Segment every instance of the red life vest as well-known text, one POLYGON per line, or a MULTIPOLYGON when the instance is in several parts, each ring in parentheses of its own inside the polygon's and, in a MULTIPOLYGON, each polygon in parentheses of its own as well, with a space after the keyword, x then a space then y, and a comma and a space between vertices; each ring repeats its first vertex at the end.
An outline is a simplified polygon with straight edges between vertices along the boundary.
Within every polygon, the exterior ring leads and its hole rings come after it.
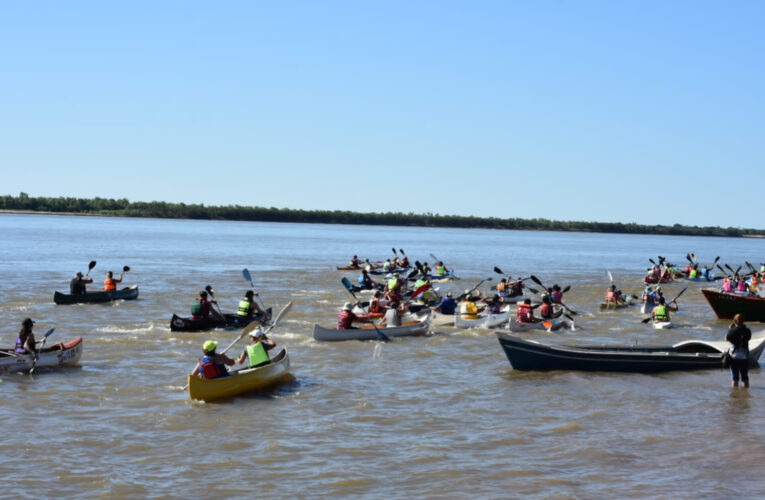
POLYGON ((222 369, 217 365, 213 363, 213 359, 209 356, 205 356, 200 359, 202 365, 200 371, 204 379, 211 379, 220 377, 224 375, 222 369))
POLYGON ((351 311, 341 310, 338 315, 337 329, 340 330, 351 329, 352 323, 354 316, 351 311))
POLYGON ((540 308, 540 316, 543 318, 550 318, 552 315, 552 308, 550 305, 543 303, 540 308))
POLYGON ((379 298, 376 298, 371 301, 370 300, 369 308, 369 312, 372 313, 379 313, 383 312, 382 309, 379 298))
POLYGON ((531 322, 532 313, 532 309, 530 304, 517 303, 517 320, 521 323, 527 323, 531 322))

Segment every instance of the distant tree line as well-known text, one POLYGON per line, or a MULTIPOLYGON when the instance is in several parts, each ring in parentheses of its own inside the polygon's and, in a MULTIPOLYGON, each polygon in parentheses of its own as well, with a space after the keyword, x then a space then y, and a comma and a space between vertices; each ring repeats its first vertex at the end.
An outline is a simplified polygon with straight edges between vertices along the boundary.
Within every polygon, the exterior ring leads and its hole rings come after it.
POLYGON ((317 223, 472 228, 614 233, 683 235, 740 237, 745 236, 765 236, 765 230, 751 229, 689 226, 677 224, 671 226, 577 221, 554 221, 538 218, 532 219, 484 217, 391 212, 379 213, 363 213, 334 210, 300 210, 233 205, 225 206, 206 206, 202 204, 192 204, 157 202, 131 202, 126 199, 111 199, 99 198, 87 199, 68 197, 31 197, 22 192, 17 196, 0 196, 0 210, 163 218, 282 222, 317 223))

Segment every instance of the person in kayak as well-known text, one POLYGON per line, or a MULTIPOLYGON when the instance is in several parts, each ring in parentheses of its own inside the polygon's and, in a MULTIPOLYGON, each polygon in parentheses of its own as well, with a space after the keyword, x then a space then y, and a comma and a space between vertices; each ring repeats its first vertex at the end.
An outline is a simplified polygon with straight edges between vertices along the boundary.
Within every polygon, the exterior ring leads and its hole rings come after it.
POLYGON ((401 311, 401 304, 398 302, 392 302, 388 305, 388 309, 386 310, 384 319, 387 327, 392 327, 401 326, 402 323, 401 318, 402 309, 401 311))
POLYGON ((207 291, 204 290, 200 292, 198 297, 191 307, 192 319, 196 320, 209 318, 210 314, 219 319, 224 320, 223 316, 212 307, 213 302, 217 304, 216 300, 209 301, 207 291))
POLYGON ((203 345, 203 352, 204 356, 200 359, 190 375, 206 379, 225 377, 230 375, 226 366, 232 366, 235 364, 234 360, 228 357, 224 354, 218 354, 215 352, 218 345, 218 341, 208 340, 203 345))
POLYGON ((267 338, 259 328, 250 333, 250 344, 246 347, 237 360, 237 363, 241 364, 248 360, 248 368, 255 368, 270 363, 270 358, 267 352, 276 347, 275 341, 267 338))
POLYGON ((357 329, 351 325, 357 317, 352 311, 354 306, 359 304, 358 300, 357 302, 353 303, 348 302, 344 304, 344 305, 338 313, 337 330, 357 329))
POLYGON ((399 268, 404 269, 406 269, 410 267, 410 262, 409 264, 408 256, 404 256, 400 261, 398 265, 399 265, 399 268))
POLYGON ((731 386, 736 389, 739 385, 740 379, 744 388, 749 388, 749 382, 748 370, 749 366, 749 349, 748 344, 751 337, 751 330, 745 325, 741 314, 736 314, 731 325, 726 335, 726 340, 732 344, 730 369, 732 381, 731 386))
POLYGON ((553 309, 553 303, 551 297, 546 295, 542 299, 542 303, 539 309, 540 317, 544 320, 548 320, 553 319, 559 316, 554 314, 553 309))
POLYGON ((609 305, 613 304, 615 307, 619 303, 623 302, 621 291, 616 289, 616 286, 612 284, 608 289, 606 293, 605 300, 606 304, 609 305))
POLYGON ((117 284, 122 282, 123 276, 121 272, 119 278, 114 278, 112 270, 106 273, 106 278, 104 281, 104 291, 117 291, 117 284))
POLYGON ((392 266, 391 259, 389 258, 387 258, 382 267, 383 271, 388 272, 392 270, 392 266))
POLYGON ((448 292, 438 305, 431 308, 431 309, 439 312, 446 315, 453 315, 457 307, 457 304, 453 298, 452 292, 448 292))
POLYGON ((474 297, 471 290, 465 290, 464 294, 464 298, 460 305, 460 314, 463 319, 477 319, 479 313, 485 309, 485 307, 478 307, 475 302, 479 297, 474 297))
POLYGON ((374 297, 370 300, 368 309, 370 314, 378 314, 384 312, 384 308, 382 302, 382 292, 378 290, 374 292, 374 297))
POLYGON ((449 272, 449 271, 441 260, 437 262, 435 270, 437 276, 442 276, 440 277, 446 276, 449 272))
POLYGON ((378 288, 378 284, 370 277, 368 272, 366 269, 362 271, 362 275, 358 279, 360 289, 369 290, 378 288))
POLYGON ((491 297, 484 300, 488 309, 489 314, 499 314, 502 312, 501 309, 504 303, 501 297, 497 293, 491 297))
POLYGON ((654 322, 667 322, 671 321, 669 311, 677 311, 679 308, 676 302, 673 300, 670 304, 666 304, 665 298, 660 296, 659 300, 658 305, 653 308, 652 313, 652 317, 654 322))
POLYGON ((37 358, 37 354, 35 350, 36 341, 32 330, 35 323, 31 318, 25 318, 22 323, 22 327, 19 332, 14 349, 14 353, 19 354, 30 354, 37 358))
POLYGON ((245 293, 245 297, 239 301, 237 315, 241 317, 252 317, 258 315, 265 318, 266 314, 253 298, 257 295, 253 290, 249 290, 245 293))
POLYGON ((77 272, 75 278, 72 279, 70 283, 70 294, 75 295, 86 295, 86 284, 93 283, 93 279, 88 275, 83 276, 81 272, 77 272))
POLYGON ((650 307, 653 308, 655 304, 659 302, 659 295, 649 286, 647 286, 644 291, 642 297, 642 302, 646 304, 646 307, 650 307))
POLYGON ((517 309, 516 314, 516 318, 519 323, 534 323, 538 321, 538 319, 534 317, 533 311, 534 307, 531 305, 531 299, 523 299, 523 301, 516 304, 517 309))
POLYGON ((356 269, 358 269, 360 266, 360 261, 357 255, 353 255, 353 258, 350 260, 349 267, 356 269))

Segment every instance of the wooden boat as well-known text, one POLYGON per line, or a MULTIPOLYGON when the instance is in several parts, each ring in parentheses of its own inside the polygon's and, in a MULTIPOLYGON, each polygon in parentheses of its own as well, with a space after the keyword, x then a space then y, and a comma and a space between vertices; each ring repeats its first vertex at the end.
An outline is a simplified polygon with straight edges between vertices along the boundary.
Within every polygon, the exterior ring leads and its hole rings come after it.
POLYGON ((563 327, 569 327, 573 329, 573 322, 562 316, 549 320, 540 321, 531 323, 521 323, 515 318, 511 318, 508 322, 508 330, 512 332, 533 331, 537 331, 541 330, 549 332, 556 331, 563 327))
POLYGON ((118 300, 130 300, 137 299, 139 292, 137 284, 119 290, 108 292, 104 291, 94 292, 89 292, 85 294, 78 294, 74 295, 61 293, 57 291, 54 292, 54 303, 62 305, 66 305, 80 303, 103 303, 118 300))
POLYGON ((734 293, 721 292, 711 289, 702 289, 701 291, 719 319, 732 319, 735 314, 740 313, 744 317, 745 321, 754 321, 765 322, 765 297, 747 296, 734 293))
MULTIPOLYGON (((69 366, 76 365, 79 361, 82 355, 83 343, 83 339, 80 337, 69 342, 56 344, 43 348, 40 352, 38 361, 34 365, 36 370, 43 368, 52 368, 62 366, 69 366)), ((33 356, 30 354, 17 354, 13 352, 14 348, 4 350, 0 351, 0 374, 5 373, 24 371, 30 370, 33 365, 33 356)))
MULTIPOLYGON (((512 367, 516 370, 571 370, 648 373, 678 370, 715 369, 722 368, 721 359, 723 353, 729 349, 730 343, 723 341, 690 340, 667 346, 643 347, 637 346, 551 345, 523 339, 504 333, 498 333, 498 339, 512 367)), ((757 366, 759 358, 765 346, 765 336, 750 339, 750 366, 757 366)))
MULTIPOLYGON (((335 341, 358 340, 379 340, 380 338, 375 329, 372 325, 365 325, 359 328, 343 330, 328 329, 315 324, 313 331, 314 339, 318 341, 335 341)), ((430 325, 430 314, 421 320, 403 323, 401 326, 393 327, 378 327, 383 334, 388 337, 395 337, 416 336, 426 334, 430 325)))
POLYGON ((453 325, 457 328, 465 329, 472 328, 491 328, 500 326, 508 321, 510 312, 506 311, 501 313, 484 315, 474 319, 464 319, 461 314, 453 314, 453 325))
POLYGON ((289 358, 286 349, 282 349, 268 364, 254 368, 248 368, 232 372, 229 376, 212 379, 203 379, 196 376, 188 375, 188 388, 190 399, 200 400, 208 402, 231 397, 266 388, 291 378, 289 358))
POLYGON ((633 297, 630 295, 625 295, 623 300, 616 302, 617 303, 611 302, 602 302, 600 305, 600 310, 612 310, 625 308, 633 305, 633 297))
MULTIPOLYGON (((209 318, 199 319, 194 319, 187 317, 181 317, 173 314, 170 324, 171 331, 180 331, 191 332, 212 330, 217 328, 234 329, 242 328, 255 321, 262 322, 264 318, 259 314, 249 317, 240 316, 235 314, 223 314, 224 320, 211 316, 209 318)), ((271 308, 266 309, 266 317, 271 318, 271 308)))

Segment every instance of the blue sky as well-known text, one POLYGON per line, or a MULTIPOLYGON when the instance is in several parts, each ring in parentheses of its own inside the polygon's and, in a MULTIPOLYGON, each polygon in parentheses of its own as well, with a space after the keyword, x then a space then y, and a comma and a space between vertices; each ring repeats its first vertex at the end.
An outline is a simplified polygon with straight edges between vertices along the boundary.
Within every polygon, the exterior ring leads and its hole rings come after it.
POLYGON ((759 209, 765 126, 765 31, 761 30, 765 2, 658 2, 410 2, 254 2, 27 2, 0 3, 0 162, 2 194, 127 198, 133 200, 369 211, 391 211, 568 220, 763 227, 759 209))

